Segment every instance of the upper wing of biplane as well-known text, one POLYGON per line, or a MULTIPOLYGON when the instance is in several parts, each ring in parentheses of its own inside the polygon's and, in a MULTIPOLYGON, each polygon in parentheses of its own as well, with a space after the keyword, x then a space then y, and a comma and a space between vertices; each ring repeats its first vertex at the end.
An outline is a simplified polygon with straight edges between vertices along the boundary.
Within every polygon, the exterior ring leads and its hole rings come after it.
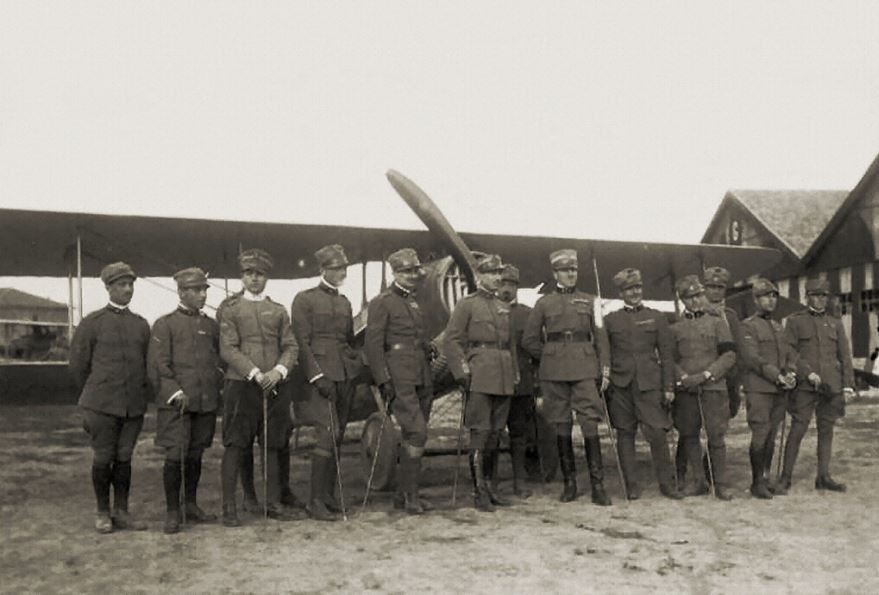
POLYGON ((183 267, 200 266, 216 278, 238 277, 237 255, 242 248, 262 247, 275 256, 274 278, 289 279, 313 277, 319 273, 312 253, 329 242, 343 245, 351 263, 385 260, 388 254, 402 247, 413 247, 426 262, 451 254, 463 272, 472 279, 472 250, 501 254, 504 260, 519 267, 523 286, 530 287, 551 279, 547 254, 559 248, 576 248, 581 260, 580 288, 595 292, 596 284, 591 268, 594 259, 602 289, 608 291, 614 272, 629 266, 642 269, 645 299, 671 299, 675 280, 686 274, 701 272, 704 266, 720 265, 730 269, 734 279, 742 279, 773 266, 781 255, 772 249, 706 245, 684 245, 545 237, 467 233, 457 234, 428 197, 415 184, 393 170, 387 174, 393 186, 427 225, 429 230, 407 230, 287 223, 273 223, 0 209, 0 276, 76 276, 79 262, 83 276, 97 276, 105 264, 123 259, 141 276, 169 276, 183 267))

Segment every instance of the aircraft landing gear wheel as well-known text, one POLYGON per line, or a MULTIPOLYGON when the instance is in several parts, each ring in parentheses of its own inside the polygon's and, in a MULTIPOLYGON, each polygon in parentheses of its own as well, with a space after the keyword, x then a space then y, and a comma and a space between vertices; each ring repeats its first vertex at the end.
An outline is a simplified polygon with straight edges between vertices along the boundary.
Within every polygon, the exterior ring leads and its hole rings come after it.
POLYGON ((554 428, 546 420, 541 413, 535 411, 536 436, 533 427, 529 437, 526 453, 526 469, 529 481, 540 483, 553 481, 557 473, 559 466, 558 450, 554 428), (541 468, 543 472, 543 477, 541 477, 541 468))
POLYGON ((361 438, 361 459, 364 476, 364 483, 368 480, 377 448, 378 450, 378 457, 376 461, 371 488, 377 491, 388 491, 394 488, 395 473, 400 443, 400 430, 389 417, 385 423, 384 429, 381 433, 381 445, 378 444, 383 415, 379 412, 373 412, 365 422, 361 438))

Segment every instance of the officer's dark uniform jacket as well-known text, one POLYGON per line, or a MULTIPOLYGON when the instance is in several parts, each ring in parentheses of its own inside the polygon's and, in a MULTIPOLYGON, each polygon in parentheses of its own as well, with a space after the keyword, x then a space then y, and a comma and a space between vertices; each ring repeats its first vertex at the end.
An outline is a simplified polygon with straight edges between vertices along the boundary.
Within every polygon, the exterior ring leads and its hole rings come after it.
POLYGON ((815 387, 807 379, 808 375, 813 372, 820 376, 822 384, 826 384, 831 393, 840 393, 843 387, 854 387, 854 374, 850 346, 840 319, 829 315, 806 310, 788 316, 786 324, 786 334, 789 341, 798 354, 797 363, 797 372, 799 380, 798 390, 815 392, 815 387))
POLYGON ((316 287, 299 292, 292 303, 291 311, 294 331, 299 348, 299 359, 307 381, 322 375, 333 382, 341 382, 354 377, 358 371, 357 355, 353 348, 354 338, 352 308, 349 300, 336 289, 321 283, 316 287))
POLYGON ((516 346, 512 339, 509 305, 499 299, 492 293, 481 288, 475 293, 467 296, 456 304, 445 331, 446 353, 450 370, 455 378, 460 380, 469 374, 471 378, 470 391, 493 395, 512 395, 518 380, 515 352, 516 346))
POLYGON ((422 313, 415 299, 414 293, 406 290, 394 283, 391 287, 372 300, 368 309, 368 322, 365 341, 365 352, 374 381, 379 385, 391 380, 395 383, 403 383, 418 386, 431 386, 431 371, 427 357, 428 340, 425 336, 422 313))
POLYGON ((166 401, 181 389, 187 396, 187 412, 211 412, 217 410, 223 372, 219 352, 219 324, 202 312, 190 310, 181 306, 175 311, 160 318, 155 322, 150 343, 149 357, 151 376, 156 394, 158 408, 176 407, 166 401))
POLYGON ((534 394, 535 378, 535 368, 538 363, 522 345, 524 330, 532 308, 514 301, 510 306, 510 324, 516 350, 517 366, 519 374, 519 382, 516 386, 515 395, 520 396, 530 396, 534 394))
POLYGON ((632 308, 625 307, 607 315, 604 320, 610 346, 611 382, 617 387, 628 387, 635 378, 640 391, 658 390, 672 390, 674 385, 674 364, 672 336, 664 314, 654 309, 643 306, 632 308))
POLYGON ((581 291, 563 292, 557 291, 539 298, 528 318, 522 341, 525 348, 533 357, 540 359, 539 376, 541 381, 559 381, 576 382, 581 380, 598 378, 602 369, 609 365, 609 348, 606 332, 601 328, 595 328, 593 318, 594 297, 581 291))
POLYGON ((225 377, 230 380, 247 380, 248 375, 255 366, 262 372, 268 372, 277 365, 283 365, 289 372, 295 366, 298 355, 298 346, 285 308, 267 297, 259 301, 247 300, 240 291, 225 300, 217 311, 220 329, 220 356, 228 365, 225 377))
POLYGON ((776 382, 779 375, 796 369, 796 354, 791 347, 780 322, 755 314, 743 321, 741 326, 743 346, 742 360, 743 382, 746 392, 774 393, 780 390, 776 382))
POLYGON ((81 389, 79 405, 90 410, 119 417, 138 417, 144 414, 149 393, 146 371, 147 352, 150 338, 150 330, 147 321, 127 308, 119 309, 109 305, 86 316, 76 330, 71 344, 69 368, 77 384, 81 389))
POLYGON ((730 329, 732 337, 736 347, 737 355, 737 362, 727 374, 727 384, 729 391, 738 390, 738 387, 741 383, 741 376, 743 372, 744 360, 742 354, 743 348, 743 341, 741 325, 741 321, 736 311, 722 303, 708 304, 707 309, 713 311, 725 321, 730 329))
POLYGON ((675 347, 675 378, 679 380, 685 375, 700 374, 705 371, 709 372, 713 380, 707 381, 700 385, 703 390, 726 391, 726 386, 724 377, 736 362, 736 354, 729 326, 715 313, 709 311, 693 314, 688 312, 670 327, 675 347))

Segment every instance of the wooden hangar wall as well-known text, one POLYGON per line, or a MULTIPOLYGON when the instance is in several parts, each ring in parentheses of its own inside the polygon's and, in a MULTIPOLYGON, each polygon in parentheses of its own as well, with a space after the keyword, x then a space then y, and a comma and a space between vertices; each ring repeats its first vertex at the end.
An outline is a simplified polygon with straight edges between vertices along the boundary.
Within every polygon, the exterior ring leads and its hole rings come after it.
POLYGON ((856 368, 872 370, 870 355, 879 348, 879 246, 879 154, 852 191, 775 191, 731 190, 726 194, 702 239, 703 243, 737 244, 749 246, 764 246, 780 249, 785 255, 780 263, 767 272, 767 276, 777 283, 781 295, 805 304, 805 285, 808 278, 824 278, 829 281, 834 295, 831 304, 835 314, 841 317, 851 342, 856 368))

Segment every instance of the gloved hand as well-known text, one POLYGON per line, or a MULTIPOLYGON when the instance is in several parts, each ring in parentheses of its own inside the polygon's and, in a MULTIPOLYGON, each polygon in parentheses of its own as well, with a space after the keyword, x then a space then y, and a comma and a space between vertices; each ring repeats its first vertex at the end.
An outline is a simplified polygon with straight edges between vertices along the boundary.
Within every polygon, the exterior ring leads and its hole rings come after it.
POLYGON ((395 390, 393 385, 391 381, 387 381, 380 386, 381 396, 387 410, 389 410, 396 396, 395 390))
POLYGON ((682 377, 679 383, 683 388, 687 389, 696 387, 702 384, 706 381, 706 376, 702 373, 696 373, 698 374, 686 375, 682 377))
POLYGON ((190 398, 183 392, 181 391, 168 399, 167 403, 175 407, 184 411, 187 410, 190 405, 190 398))
POLYGON ((334 401, 336 396, 335 386, 333 382, 325 377, 320 377, 312 382, 320 394, 324 398, 334 401))
POLYGON ((427 350, 428 360, 431 362, 435 361, 439 356, 439 350, 433 342, 427 343, 427 350))
POLYGON ((856 392, 853 388, 849 387, 844 387, 842 390, 843 397, 845 401, 847 401, 855 397, 856 393, 856 392))
POLYGON ((812 372, 807 376, 807 380, 817 389, 819 385, 820 385, 822 381, 820 376, 816 372, 812 372))
POLYGON ((280 382, 282 378, 281 372, 276 369, 272 369, 264 374, 263 377, 265 381, 265 384, 260 383, 264 390, 264 391, 269 392, 273 390, 280 382))
POLYGON ((600 391, 603 392, 607 391, 607 390, 610 385, 610 381, 609 376, 605 375, 602 375, 600 385, 600 391))
POLYGON ((663 391, 663 406, 666 408, 670 408, 675 400, 675 395, 674 391, 663 391))

